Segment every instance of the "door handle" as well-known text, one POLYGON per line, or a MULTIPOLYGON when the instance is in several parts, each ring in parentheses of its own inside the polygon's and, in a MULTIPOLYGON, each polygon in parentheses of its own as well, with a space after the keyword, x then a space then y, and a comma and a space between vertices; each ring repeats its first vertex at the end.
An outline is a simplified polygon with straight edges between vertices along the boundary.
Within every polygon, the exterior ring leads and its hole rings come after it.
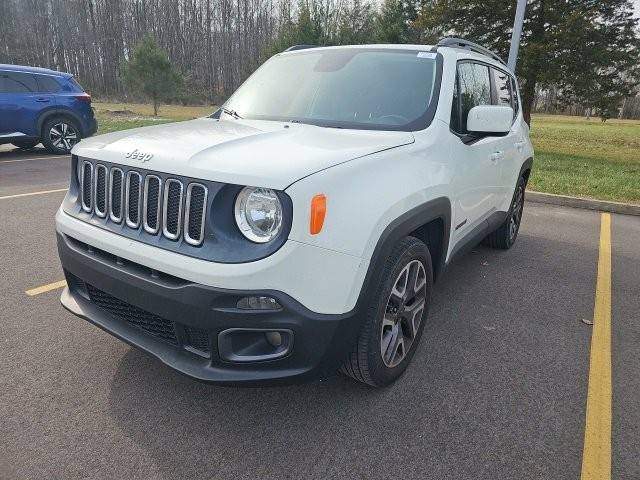
POLYGON ((493 153, 492 153, 489 158, 494 163, 504 158, 504 155, 502 151, 497 151, 493 153))
POLYGON ((36 98, 37 103, 38 102, 42 102, 45 103, 50 101, 50 99, 42 97, 40 97, 36 98))

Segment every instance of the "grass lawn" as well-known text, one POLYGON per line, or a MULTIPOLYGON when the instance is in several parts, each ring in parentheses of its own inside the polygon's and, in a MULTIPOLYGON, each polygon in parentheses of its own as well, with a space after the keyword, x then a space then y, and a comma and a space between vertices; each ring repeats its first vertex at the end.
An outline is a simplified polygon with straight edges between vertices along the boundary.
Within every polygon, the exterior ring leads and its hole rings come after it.
POLYGON ((536 154, 533 171, 529 185, 530 189, 536 191, 632 203, 640 203, 640 120, 608 120, 605 124, 596 118, 590 120, 580 117, 534 115, 532 120, 531 135, 536 154))
POLYGON ((144 126, 192 119, 209 115, 215 111, 217 107, 211 106, 191 106, 161 105, 158 117, 153 117, 153 109, 152 105, 127 103, 108 103, 95 101, 91 103, 95 110, 99 128, 97 134, 101 134, 121 130, 144 126))
MULTIPOLYGON (((624 120, 609 120, 603 124, 597 117, 590 120, 580 117, 533 115, 531 137, 535 147, 536 156, 529 188, 535 191, 634 203, 640 203, 640 121, 624 120)), ((189 106, 161 105, 158 117, 153 117, 152 105, 93 102, 99 125, 98 134, 124 129, 196 118, 211 114, 217 108, 212 106, 189 106)))

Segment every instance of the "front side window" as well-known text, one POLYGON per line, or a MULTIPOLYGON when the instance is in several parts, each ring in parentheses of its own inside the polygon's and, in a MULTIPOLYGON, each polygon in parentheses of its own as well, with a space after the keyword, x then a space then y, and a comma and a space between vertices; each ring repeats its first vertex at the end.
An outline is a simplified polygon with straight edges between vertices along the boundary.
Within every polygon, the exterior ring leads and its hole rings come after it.
POLYGON ((0 72, 0 93, 29 93, 37 91, 37 87, 35 79, 33 75, 27 73, 17 72, 8 72, 0 72))
POLYGON ((291 54, 276 55, 262 66, 234 93, 224 106, 243 118, 308 123, 326 127, 409 131, 425 128, 428 124, 437 100, 435 96, 438 65, 435 54, 406 50, 345 48, 325 50, 308 50, 291 54))
POLYGON ((490 73, 489 67, 485 65, 468 62, 458 64, 458 72, 453 106, 451 128, 462 135, 468 133, 467 126, 467 119, 469 111, 475 106, 492 104, 490 73))

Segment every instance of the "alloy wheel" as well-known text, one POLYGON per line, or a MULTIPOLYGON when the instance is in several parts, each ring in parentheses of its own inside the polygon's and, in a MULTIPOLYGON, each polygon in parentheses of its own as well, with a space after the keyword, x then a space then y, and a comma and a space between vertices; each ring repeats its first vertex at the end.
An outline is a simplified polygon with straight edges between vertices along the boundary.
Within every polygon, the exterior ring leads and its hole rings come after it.
POLYGON ((51 127, 49 134, 52 145, 56 148, 61 150, 70 151, 75 144, 79 142, 79 136, 77 131, 71 124, 64 122, 59 122, 51 127))
POLYGON ((401 363, 408 353, 418 333, 425 309, 427 290, 427 283, 425 269, 423 263, 418 260, 413 260, 404 267, 395 280, 387 302, 382 323, 380 341, 380 349, 383 362, 387 367, 392 368, 401 363))
POLYGON ((524 203, 524 187, 519 183, 512 205, 509 226, 509 239, 513 241, 518 232, 522 216, 523 209, 524 203))

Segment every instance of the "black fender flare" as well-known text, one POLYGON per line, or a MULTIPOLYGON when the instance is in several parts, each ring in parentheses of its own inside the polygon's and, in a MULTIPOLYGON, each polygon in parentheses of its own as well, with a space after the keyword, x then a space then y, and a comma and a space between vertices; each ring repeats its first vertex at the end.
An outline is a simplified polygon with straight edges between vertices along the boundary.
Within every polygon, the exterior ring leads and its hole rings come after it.
MULTIPOLYGON (((390 254, 397 242, 422 226, 434 220, 441 219, 443 224, 443 234, 440 257, 434 266, 434 280, 436 275, 444 270, 446 257, 450 238, 451 224, 451 201, 445 197, 440 197, 413 208, 394 220, 384 229, 377 242, 370 260, 367 272, 354 308, 344 316, 353 319, 346 323, 340 333, 336 338, 336 351, 345 352, 351 352, 357 339, 368 310, 378 299, 373 298, 375 290, 374 283, 380 279, 384 266, 384 261, 390 254)), ((345 360, 340 356, 339 361, 345 360)))
POLYGON ((62 108, 53 108, 42 113, 38 119, 37 128, 38 134, 41 134, 44 123, 49 119, 56 116, 64 116, 72 118, 76 123, 81 132, 82 136, 85 134, 80 117, 74 112, 70 110, 62 108))
MULTIPOLYGON (((523 176, 524 172, 528 170, 531 171, 533 167, 533 162, 534 158, 532 157, 528 157, 523 163, 521 167, 519 172, 518 179, 523 176)), ((528 176, 526 178, 528 181, 528 176)))
POLYGON ((434 220, 442 219, 443 227, 443 237, 439 256, 433 266, 435 278, 443 271, 447 254, 450 237, 451 225, 451 201, 445 197, 438 197, 408 211, 390 223, 381 234, 371 257, 369 265, 356 305, 356 309, 361 311, 368 302, 368 298, 373 290, 372 283, 380 277, 384 265, 384 261, 390 254, 397 242, 422 226, 434 220))

